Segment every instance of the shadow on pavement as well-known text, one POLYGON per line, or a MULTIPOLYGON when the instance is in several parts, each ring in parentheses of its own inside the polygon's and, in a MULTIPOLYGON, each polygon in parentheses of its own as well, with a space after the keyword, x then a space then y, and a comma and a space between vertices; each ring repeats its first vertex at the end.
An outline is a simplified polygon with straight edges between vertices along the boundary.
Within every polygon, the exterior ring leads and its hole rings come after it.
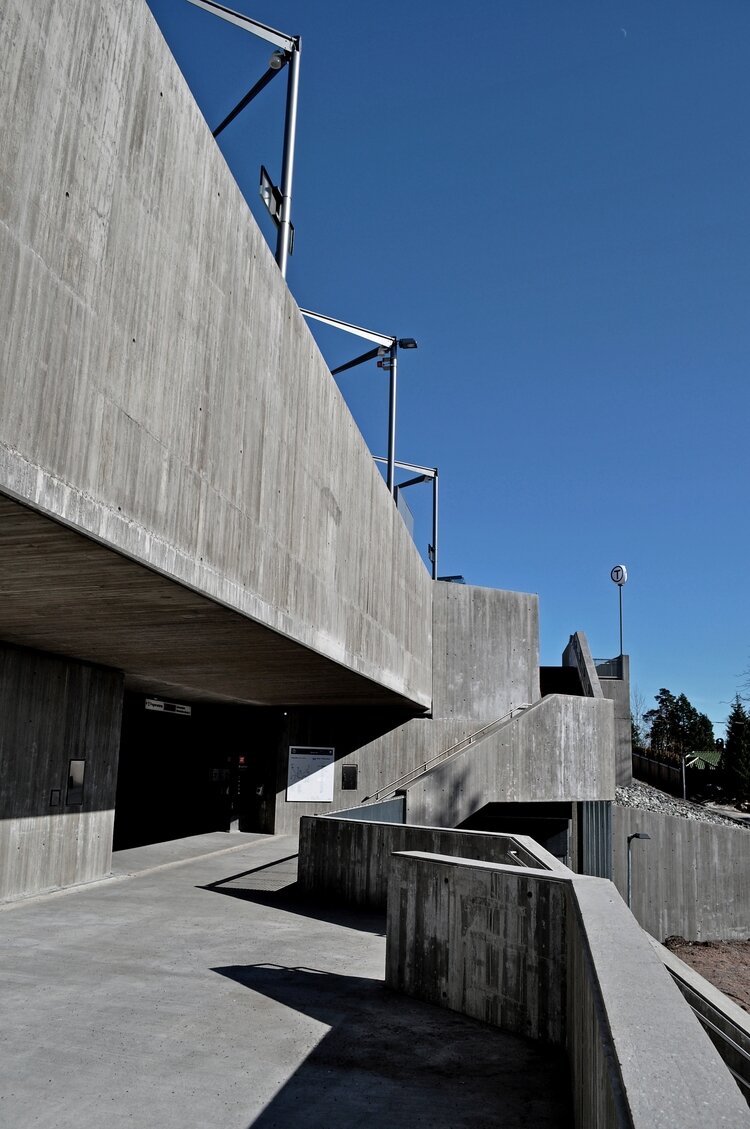
POLYGON ((295 914, 310 919, 324 921, 380 936, 385 936, 385 917, 383 913, 340 906, 330 902, 321 902, 301 890, 296 881, 298 856, 294 854, 227 877, 197 888, 214 893, 222 894, 258 905, 268 906, 283 912, 295 914))
POLYGON ((561 1052, 387 990, 380 981, 323 972, 315 969, 267 964, 219 967, 212 970, 290 1009, 326 1024, 330 1029, 263 1112, 251 1123, 252 1129, 286 1129, 290 1126, 319 1129, 365 1125, 370 1129, 407 1125, 411 1129, 543 1129, 572 1126, 566 1059, 561 1052))

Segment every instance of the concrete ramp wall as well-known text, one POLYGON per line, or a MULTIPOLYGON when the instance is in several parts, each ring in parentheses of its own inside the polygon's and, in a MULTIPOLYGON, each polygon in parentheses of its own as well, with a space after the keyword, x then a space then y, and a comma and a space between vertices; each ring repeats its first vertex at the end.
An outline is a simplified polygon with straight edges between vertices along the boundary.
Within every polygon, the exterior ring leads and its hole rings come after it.
POLYGON ((560 867, 556 873, 413 851, 393 855, 388 892, 386 982, 391 988, 531 1038, 564 1045, 568 1051, 576 1126, 582 1129, 705 1129, 706 1125, 747 1129, 750 1119, 746 1103, 729 1072, 610 882, 576 875, 560 867))
POLYGON ((0 491, 355 672, 422 708, 431 703, 431 582, 362 438, 192 97, 144 0, 0 0, 0 104, 3 127, 3 172, 0 184, 0 319, 4 327, 0 356, 0 491))
POLYGON ((392 854, 399 851, 423 851, 445 855, 559 871, 564 869, 553 856, 528 837, 431 827, 405 825, 393 822, 364 821, 344 814, 302 819, 300 825, 299 860, 299 883, 302 890, 315 898, 335 901, 341 904, 386 910, 388 883, 392 854))

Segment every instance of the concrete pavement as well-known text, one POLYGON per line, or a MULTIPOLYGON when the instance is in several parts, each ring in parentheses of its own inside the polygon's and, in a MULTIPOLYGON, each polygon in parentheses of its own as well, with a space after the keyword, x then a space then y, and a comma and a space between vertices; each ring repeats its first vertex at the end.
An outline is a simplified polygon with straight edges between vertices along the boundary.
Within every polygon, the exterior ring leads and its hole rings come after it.
POLYGON ((11 905, 0 912, 0 934, 4 955, 0 1056, 0 1123, 8 1129, 121 1129, 249 1129, 253 1127, 415 1126, 441 1129, 570 1125, 565 1064, 541 1046, 387 991, 383 985, 385 941, 383 917, 316 906, 302 900, 296 890, 296 839, 222 834, 120 853, 112 880, 11 905))

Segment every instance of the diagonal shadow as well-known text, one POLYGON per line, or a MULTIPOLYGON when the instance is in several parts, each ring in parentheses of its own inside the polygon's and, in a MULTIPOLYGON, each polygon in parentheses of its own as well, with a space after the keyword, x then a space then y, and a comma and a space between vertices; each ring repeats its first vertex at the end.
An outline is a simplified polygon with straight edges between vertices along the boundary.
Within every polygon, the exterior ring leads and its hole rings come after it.
POLYGON ((296 880, 296 869, 290 869, 288 864, 298 857, 296 853, 196 888, 231 897, 253 904, 265 906, 287 913, 338 925, 355 930, 385 936, 385 913, 348 906, 340 906, 333 902, 319 902, 314 896, 303 892, 296 880), (277 882, 279 888, 273 888, 277 882))
POLYGON ((283 864, 298 858, 298 854, 294 853, 247 870, 231 875, 208 884, 199 888, 208 890, 219 889, 229 883, 247 878, 252 875, 279 867, 283 864))
POLYGON ((294 1011, 314 1018, 330 1028, 248 1129, 288 1129, 289 1125, 318 1129, 365 1124, 370 1129, 392 1129, 396 1125, 434 1129, 548 1129, 572 1126, 567 1066, 562 1052, 390 991, 379 981, 303 968, 268 964, 218 967, 212 970, 294 1011))

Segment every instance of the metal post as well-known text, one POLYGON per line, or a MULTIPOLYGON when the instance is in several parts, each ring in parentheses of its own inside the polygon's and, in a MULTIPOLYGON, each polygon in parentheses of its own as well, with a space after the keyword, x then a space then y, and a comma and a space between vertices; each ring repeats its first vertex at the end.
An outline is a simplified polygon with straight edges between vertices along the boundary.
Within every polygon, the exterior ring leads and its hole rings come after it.
POLYGON ((281 187, 282 198, 277 237, 276 260, 282 276, 286 279, 287 265, 291 240, 291 208, 299 82, 299 73, 301 46, 301 38, 297 38, 288 65, 287 93, 281 187))
POLYGON ((683 800, 686 800, 686 754, 682 753, 681 756, 681 765, 682 787, 682 796, 683 800))
POLYGON ((620 655, 622 658, 623 652, 623 628, 622 605, 622 585, 618 586, 619 596, 619 624, 620 646, 620 655))
POLYGON ((397 374, 397 358, 398 346, 395 338, 389 350, 390 364, 389 418, 388 443, 387 486, 391 495, 395 497, 395 448, 396 414, 397 374))
POLYGON ((433 535, 432 579, 436 580, 438 573, 438 472, 436 467, 433 479, 433 513, 432 517, 433 535))
POLYGON ((627 900, 628 908, 631 908, 632 882, 632 869, 631 846, 633 839, 646 840, 650 840, 651 836, 647 833, 635 832, 628 836, 627 843, 627 900))

